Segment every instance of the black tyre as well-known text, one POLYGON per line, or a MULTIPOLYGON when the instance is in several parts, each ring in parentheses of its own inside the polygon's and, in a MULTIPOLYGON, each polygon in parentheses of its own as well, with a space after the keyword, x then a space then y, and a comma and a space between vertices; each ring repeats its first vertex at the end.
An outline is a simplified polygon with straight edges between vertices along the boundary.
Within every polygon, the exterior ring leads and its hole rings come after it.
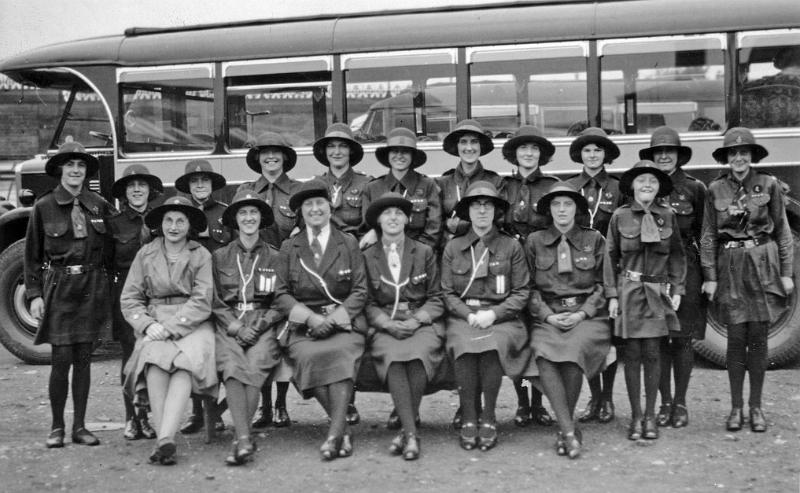
POLYGON ((37 328, 37 321, 31 315, 29 311, 29 304, 25 297, 25 290, 23 278, 24 270, 24 254, 25 240, 23 239, 12 244, 0 254, 0 343, 14 355, 27 363, 34 364, 49 364, 51 355, 51 346, 47 344, 34 346, 33 342, 37 328))

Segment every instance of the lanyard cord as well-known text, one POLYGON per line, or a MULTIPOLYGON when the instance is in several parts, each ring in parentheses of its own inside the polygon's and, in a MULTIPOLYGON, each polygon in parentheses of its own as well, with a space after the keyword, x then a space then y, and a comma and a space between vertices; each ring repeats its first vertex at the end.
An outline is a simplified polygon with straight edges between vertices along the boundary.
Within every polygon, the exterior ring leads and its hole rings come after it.
POLYGON ((471 287, 474 282, 478 267, 484 262, 489 250, 486 248, 476 264, 475 259, 474 247, 471 245, 470 249, 472 261, 472 271, 469 282, 464 290, 460 296, 462 298, 466 295, 468 291, 471 287))
POLYGON ((330 292, 324 279, 318 274, 312 270, 306 265, 302 259, 299 259, 300 263, 304 270, 319 282, 326 296, 332 301, 337 304, 342 304, 342 302, 335 298, 330 292))
POLYGON ((242 303, 243 309, 240 314, 237 318, 241 319, 248 310, 247 305, 247 298, 246 291, 248 284, 252 281, 254 273, 255 267, 257 264, 260 256, 256 255, 255 259, 251 267, 249 275, 245 276, 242 266, 239 254, 237 253, 236 259, 238 269, 242 283, 241 291, 242 303))
MULTIPOLYGON (((459 184, 454 180, 455 189, 457 198, 456 205, 461 201, 461 196, 459 184)), ((456 212, 455 207, 451 214, 451 218, 456 216, 456 212)))
MULTIPOLYGON (((601 187, 596 198, 596 202, 593 209, 589 208, 590 222, 590 227, 594 228, 594 219, 599 207, 603 192, 604 189, 601 187)), ((582 187, 581 192, 581 196, 585 196, 584 190, 582 187)))
POLYGON ((408 278, 403 282, 398 284, 391 281, 387 279, 383 276, 379 278, 385 283, 393 287, 395 291, 395 299, 394 304, 390 318, 393 320, 399 305, 400 299, 400 294, 401 288, 409 283, 410 279, 408 278))

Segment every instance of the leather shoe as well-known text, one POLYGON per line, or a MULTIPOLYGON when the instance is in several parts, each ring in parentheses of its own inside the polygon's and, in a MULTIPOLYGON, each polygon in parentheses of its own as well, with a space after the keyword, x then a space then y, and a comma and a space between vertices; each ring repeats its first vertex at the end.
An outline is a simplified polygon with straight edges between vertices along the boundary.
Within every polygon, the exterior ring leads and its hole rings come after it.
POLYGON ((495 424, 489 423, 481 423, 478 433, 478 445, 481 451, 487 451, 497 446, 498 436, 495 424))
POLYGON ((396 409, 393 409, 388 419, 386 424, 386 428, 390 430, 399 430, 402 426, 400 419, 397 413, 396 409))
POLYGON ((61 428, 52 429, 45 443, 47 448, 60 448, 64 447, 65 429, 61 428))
POLYGON ((541 426, 552 426, 554 422, 553 418, 552 418, 545 407, 541 406, 537 406, 532 408, 531 413, 532 421, 541 426))
POLYGON ((420 454, 419 439, 416 434, 408 434, 405 439, 406 443, 404 448, 402 452, 404 460, 409 461, 418 459, 420 454))
POLYGON ((580 456, 582 444, 582 436, 580 431, 576 429, 574 432, 565 434, 564 439, 567 451, 566 455, 571 459, 576 459, 580 456))
POLYGON ((662 427, 668 426, 671 423, 673 410, 672 409, 672 403, 666 402, 661 405, 657 414, 656 418, 656 422, 657 426, 662 427))
POLYGON ((258 408, 251 424, 252 428, 264 428, 268 426, 273 423, 273 414, 271 406, 262 406, 258 408))
POLYGON ((343 458, 352 456, 353 450, 352 435, 349 433, 345 433, 342 437, 338 453, 340 455, 338 456, 343 458))
POLYGON ((456 411, 452 419, 451 425, 452 423, 453 428, 457 430, 462 429, 463 423, 463 417, 461 408, 459 407, 456 411))
POLYGON ((360 415, 355 405, 351 403, 352 404, 348 404, 346 419, 347 424, 352 425, 357 425, 360 421, 360 415))
POLYGON ((732 409, 726 421, 726 427, 727 431, 737 431, 741 430, 743 421, 743 412, 741 408, 732 408, 732 409))
POLYGON ((218 416, 215 422, 214 423, 214 427, 215 431, 220 432, 225 431, 226 427, 225 423, 224 422, 221 417, 218 416))
POLYGON ((642 438, 649 440, 654 440, 659 438, 659 432, 656 420, 656 418, 652 416, 645 418, 643 422, 643 429, 642 438))
POLYGON ((339 456, 339 450, 342 439, 341 437, 329 436, 322 445, 320 449, 320 455, 321 459, 325 461, 329 461, 333 460, 339 456))
POLYGON ((641 439, 643 434, 643 430, 642 421, 639 419, 635 419, 631 421, 628 430, 628 439, 635 441, 641 439))
POLYGON ((153 453, 150 457, 150 463, 158 463, 162 465, 172 465, 176 464, 176 452, 177 450, 175 442, 169 438, 165 438, 159 440, 153 453))
POLYGON ((526 406, 519 406, 517 409, 513 420, 515 425, 519 427, 527 427, 531 422, 531 409, 526 406))
POLYGON ((188 418, 186 422, 181 426, 180 431, 183 434, 192 434, 196 433, 202 429, 204 425, 203 418, 204 417, 192 414, 188 418))
POLYGON ((557 455, 562 456, 567 456, 567 450, 566 445, 565 436, 560 430, 557 435, 555 446, 556 451, 557 455))
POLYGON ((762 410, 760 407, 751 407, 749 412, 751 432, 766 432, 767 428, 766 420, 762 410))
POLYGON ((671 420, 671 424, 673 428, 679 428, 686 427, 689 422, 688 411, 685 405, 678 404, 674 406, 671 420))
POLYGON ((603 400, 599 407, 597 420, 601 423, 607 423, 613 420, 615 416, 615 406, 611 400, 603 400))
POLYGON ((472 450, 478 446, 478 430, 476 424, 471 422, 466 422, 460 428, 460 440, 459 442, 462 449, 467 450, 472 450))
POLYGON ((276 415, 273 420, 272 423, 274 427, 282 428, 283 427, 289 427, 291 424, 291 420, 285 407, 277 407, 276 410, 276 415))
POLYGON ((249 437, 245 436, 246 437, 241 437, 233 442, 233 453, 225 459, 226 464, 232 466, 241 465, 251 460, 256 448, 254 444, 249 437))
POLYGON ((400 455, 404 452, 406 436, 404 432, 400 432, 399 434, 394 437, 390 444, 389 449, 389 453, 392 455, 400 455))
POLYGON ((139 425, 142 435, 146 439, 152 439, 156 438, 157 434, 150 424, 148 419, 145 414, 145 416, 138 419, 139 425))
POLYGON ((578 418, 578 422, 590 422, 598 419, 598 415, 600 408, 600 400, 592 398, 588 403, 586 407, 580 414, 578 418))
POLYGON ((126 440, 138 440, 144 437, 143 436, 142 431, 139 422, 136 418, 130 418, 126 423, 124 431, 123 436, 126 440))
POLYGON ((99 439, 87 429, 83 427, 73 430, 72 437, 72 441, 74 444, 78 444, 90 446, 95 446, 100 444, 99 439))

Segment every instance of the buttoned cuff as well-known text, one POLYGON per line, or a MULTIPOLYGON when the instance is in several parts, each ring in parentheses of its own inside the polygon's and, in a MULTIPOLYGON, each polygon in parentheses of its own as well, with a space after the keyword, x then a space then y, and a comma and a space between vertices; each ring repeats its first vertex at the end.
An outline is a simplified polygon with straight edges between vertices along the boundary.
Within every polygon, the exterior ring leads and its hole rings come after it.
POLYGON ((305 305, 301 303, 297 303, 290 311, 288 318, 289 322, 300 324, 306 324, 310 317, 314 312, 305 305))
POLYGON ((417 310, 412 317, 417 320, 420 324, 425 325, 429 325, 432 323, 432 319, 430 315, 427 311, 423 310, 417 310))

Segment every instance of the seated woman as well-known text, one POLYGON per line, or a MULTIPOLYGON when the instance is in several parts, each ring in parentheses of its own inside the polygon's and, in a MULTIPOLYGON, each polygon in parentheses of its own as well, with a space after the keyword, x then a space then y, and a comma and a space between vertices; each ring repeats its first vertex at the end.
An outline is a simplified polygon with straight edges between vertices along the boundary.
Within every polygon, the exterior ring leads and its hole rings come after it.
POLYGON ((390 444, 389 451, 395 455, 402 455, 405 460, 416 460, 420 453, 416 421, 422 396, 429 381, 433 379, 443 359, 444 332, 441 326, 435 322, 444 312, 436 256, 430 246, 412 239, 405 233, 412 210, 412 203, 398 193, 388 192, 370 204, 366 213, 366 222, 378 235, 378 242, 369 247, 364 253, 370 290, 366 314, 368 323, 375 331, 370 340, 370 350, 378 375, 388 387, 403 429, 390 444))
POLYGON ((158 440, 149 460, 164 465, 175 464, 176 446, 174 438, 190 393, 215 396, 218 382, 214 362, 214 328, 210 319, 214 292, 210 252, 188 237, 207 228, 204 213, 184 197, 172 197, 146 215, 145 224, 161 236, 141 248, 132 262, 121 296, 121 308, 126 320, 138 335, 135 349, 126 367, 126 390, 131 397, 146 390, 156 426, 158 440))
POLYGON ((529 305, 534 321, 531 343, 534 359, 540 375, 540 382, 555 412, 560 429, 556 443, 557 454, 577 458, 580 453, 582 438, 580 431, 576 429, 573 417, 584 374, 590 378, 600 371, 610 347, 611 334, 603 288, 603 260, 605 243, 602 235, 596 230, 575 224, 576 212, 587 214, 588 206, 586 199, 571 186, 565 183, 557 183, 540 200, 537 207, 540 214, 552 216, 552 224, 549 228, 532 233, 526 241, 525 250, 531 272, 534 289, 529 305))
POLYGON ((251 459, 256 447, 251 438, 251 422, 259 402, 260 390, 272 370, 280 362, 280 352, 276 339, 275 329, 284 317, 270 306, 273 301, 278 253, 260 237, 260 231, 272 224, 274 220, 272 209, 252 191, 236 193, 232 204, 222 213, 223 225, 239 231, 238 239, 214 252, 213 257, 215 282, 217 297, 214 308, 217 327, 215 342, 217 370, 222 376, 235 431, 232 454, 225 459, 228 465, 240 465, 251 459))
POLYGON ((284 242, 277 266, 276 306, 289 320, 289 325, 278 335, 294 368, 294 383, 305 397, 315 396, 330 417, 329 435, 320 449, 320 454, 323 460, 352 456, 351 432, 346 422, 347 407, 353 390, 353 384, 364 349, 366 322, 362 312, 367 296, 367 291, 364 261, 355 238, 331 226, 331 205, 326 184, 320 180, 314 179, 302 184, 290 200, 290 209, 301 212, 306 227, 300 233, 284 242))
POLYGON ((530 353, 527 332, 519 317, 520 312, 526 305, 529 295, 529 274, 522 247, 517 240, 498 231, 493 222, 503 217, 508 205, 491 183, 479 180, 471 185, 454 210, 460 219, 472 222, 468 232, 449 241, 444 250, 442 261, 442 286, 445 303, 449 313, 446 319, 446 346, 455 366, 455 377, 458 388, 463 419, 460 440, 461 447, 468 451, 478 447, 485 452, 497 444, 495 406, 504 373, 512 379, 518 379, 528 363, 530 353), (477 405, 481 393, 483 397, 483 408, 479 417, 477 405))

